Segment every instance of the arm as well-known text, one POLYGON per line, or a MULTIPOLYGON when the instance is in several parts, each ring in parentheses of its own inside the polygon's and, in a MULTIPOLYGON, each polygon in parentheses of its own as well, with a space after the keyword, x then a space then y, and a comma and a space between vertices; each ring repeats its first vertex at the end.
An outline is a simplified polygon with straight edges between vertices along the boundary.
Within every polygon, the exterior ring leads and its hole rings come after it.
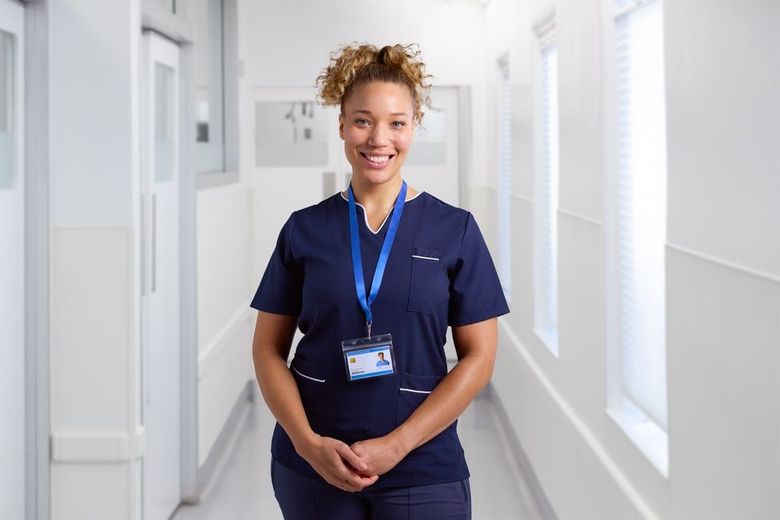
POLYGON ((311 428, 305 413, 294 377, 288 368, 286 362, 293 338, 297 320, 295 316, 268 313, 259 311, 254 336, 252 353, 257 380, 264 399, 272 413, 290 438, 297 452, 329 483, 346 491, 358 491, 375 482, 378 476, 368 478, 358 475, 345 461, 355 468, 362 470, 366 469, 365 463, 343 442, 316 434, 311 428))
POLYGON ((497 318, 492 318, 484 321, 462 326, 453 327, 453 338, 459 360, 456 366, 443 379, 406 421, 384 437, 357 442, 351 448, 368 463, 368 469, 365 474, 383 474, 390 470, 412 450, 426 443, 454 422, 489 381, 494 367, 497 345, 497 318))

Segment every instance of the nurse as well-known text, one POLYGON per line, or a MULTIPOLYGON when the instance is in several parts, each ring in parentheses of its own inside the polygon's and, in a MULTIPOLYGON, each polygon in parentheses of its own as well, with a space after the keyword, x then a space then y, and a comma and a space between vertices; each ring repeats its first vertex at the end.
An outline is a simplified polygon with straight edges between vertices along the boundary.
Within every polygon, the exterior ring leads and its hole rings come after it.
POLYGON ((271 476, 275 495, 286 519, 471 519, 470 475, 456 430, 458 418, 492 376, 497 344, 497 317, 509 312, 491 257, 473 215, 405 184, 401 171, 428 99, 428 75, 413 46, 350 45, 339 50, 317 80, 322 104, 340 106, 339 130, 353 175, 348 190, 291 214, 282 229, 251 306, 259 311, 253 343, 254 366, 262 395, 277 421, 273 435, 271 476), (444 351, 448 325, 452 329, 458 363, 448 372, 444 351), (303 334, 288 369, 287 360, 296 326, 303 334))

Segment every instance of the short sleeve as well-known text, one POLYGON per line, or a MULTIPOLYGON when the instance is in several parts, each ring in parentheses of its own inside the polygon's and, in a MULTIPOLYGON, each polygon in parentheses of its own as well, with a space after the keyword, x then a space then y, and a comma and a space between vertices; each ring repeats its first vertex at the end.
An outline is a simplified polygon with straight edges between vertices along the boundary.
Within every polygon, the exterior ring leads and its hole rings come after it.
POLYGON ((303 278, 303 272, 299 263, 294 257, 292 245, 295 222, 295 213, 293 213, 282 228, 279 234, 276 245, 250 306, 260 311, 296 316, 300 315, 301 309, 303 278))
POLYGON ((455 264, 450 275, 450 298, 448 324, 452 326, 466 325, 506 314, 509 310, 495 267, 484 239, 472 214, 468 213, 464 230, 455 264))

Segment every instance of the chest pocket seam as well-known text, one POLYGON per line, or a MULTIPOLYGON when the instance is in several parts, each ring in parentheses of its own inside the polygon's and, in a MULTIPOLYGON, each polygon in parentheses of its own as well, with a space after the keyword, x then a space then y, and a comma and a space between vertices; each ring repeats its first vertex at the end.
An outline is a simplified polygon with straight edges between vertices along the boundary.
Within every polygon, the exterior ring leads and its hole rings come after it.
POLYGON ((444 265, 438 250, 416 247, 412 249, 408 310, 425 314, 432 314, 437 304, 437 290, 441 289, 436 285, 447 283, 444 265))

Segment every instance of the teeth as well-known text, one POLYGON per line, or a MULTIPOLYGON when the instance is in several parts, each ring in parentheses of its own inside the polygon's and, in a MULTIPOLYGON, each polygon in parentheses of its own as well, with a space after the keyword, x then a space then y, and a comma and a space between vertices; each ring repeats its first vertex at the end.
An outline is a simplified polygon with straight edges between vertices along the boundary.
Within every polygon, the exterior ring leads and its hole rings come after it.
POLYGON ((381 163, 385 162, 389 160, 389 156, 385 155, 378 156, 374 155, 366 155, 367 159, 368 159, 373 162, 377 163, 381 163))

